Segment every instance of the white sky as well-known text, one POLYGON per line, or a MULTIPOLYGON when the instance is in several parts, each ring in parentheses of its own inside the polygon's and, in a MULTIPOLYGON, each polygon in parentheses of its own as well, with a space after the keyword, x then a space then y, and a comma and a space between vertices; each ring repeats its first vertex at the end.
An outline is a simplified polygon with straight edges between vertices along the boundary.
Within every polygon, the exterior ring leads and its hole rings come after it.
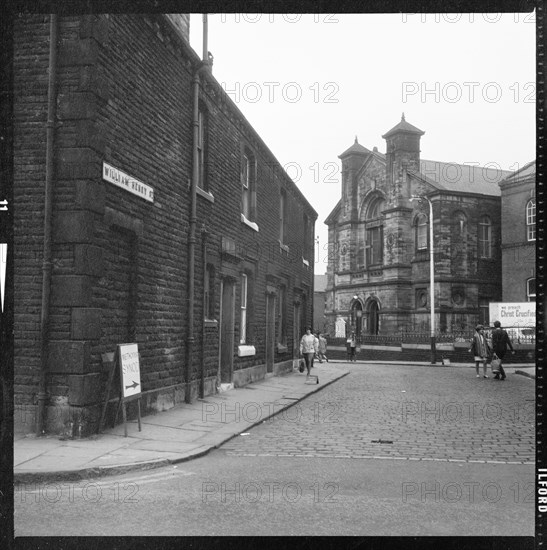
MULTIPOLYGON (((326 272, 327 227, 323 223, 340 198, 340 162, 337 156, 354 143, 355 135, 363 146, 385 153, 385 141, 380 137, 399 122, 403 111, 407 121, 425 132, 421 139, 421 157, 428 160, 498 166, 506 170, 514 170, 535 159, 535 16, 528 14, 389 14, 332 14, 216 14, 209 16, 209 50, 214 56, 213 73, 305 195, 319 215, 316 225, 316 275, 326 272)), ((191 44, 198 54, 202 52, 202 15, 191 15, 191 44)))

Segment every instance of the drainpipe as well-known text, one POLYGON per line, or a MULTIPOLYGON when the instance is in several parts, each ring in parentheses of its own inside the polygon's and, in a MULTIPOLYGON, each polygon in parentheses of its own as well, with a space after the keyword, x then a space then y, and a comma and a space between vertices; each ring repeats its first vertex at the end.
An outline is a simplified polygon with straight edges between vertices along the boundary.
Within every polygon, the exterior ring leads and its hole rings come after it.
POLYGON ((47 381, 47 371, 50 299, 52 264, 52 245, 51 241, 53 186, 54 154, 54 138, 56 111, 56 91, 57 51, 58 19, 57 15, 50 14, 50 44, 48 90, 48 103, 46 137, 45 199, 44 206, 44 232, 42 278, 42 297, 40 325, 41 329, 41 354, 37 417, 36 426, 36 435, 39 436, 45 433, 46 421, 47 381))
POLYGON ((191 403, 190 368, 195 340, 194 335, 194 293, 196 228, 197 218, 196 209, 197 188, 199 176, 198 138, 199 124, 199 97, 200 73, 209 68, 209 63, 207 45, 208 34, 207 27, 207 15, 203 13, 203 56, 202 61, 193 78, 193 168, 191 181, 189 234, 188 239, 188 295, 187 299, 188 321, 188 327, 185 368, 185 403, 191 403))
MULTIPOLYGON (((204 386, 205 376, 205 348, 206 328, 206 324, 205 320, 207 312, 205 310, 206 304, 205 293, 204 291, 202 304, 203 304, 202 332, 201 359, 200 387, 199 392, 200 398, 205 398, 204 394, 205 390, 204 386)), ((204 224, 202 226, 201 230, 202 242, 203 274, 203 289, 206 285, 206 280, 208 275, 207 270, 207 244, 208 232, 204 224)), ((209 299, 211 299, 211 295, 209 293, 209 299)))

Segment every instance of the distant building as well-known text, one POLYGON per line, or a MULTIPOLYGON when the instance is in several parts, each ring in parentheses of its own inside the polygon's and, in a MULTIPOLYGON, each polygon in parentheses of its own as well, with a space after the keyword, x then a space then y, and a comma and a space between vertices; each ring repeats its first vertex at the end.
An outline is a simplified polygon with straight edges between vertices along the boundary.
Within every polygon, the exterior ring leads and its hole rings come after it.
POLYGON ((488 323, 488 303, 501 300, 501 211, 499 182, 510 173, 490 168, 425 160, 420 158, 420 139, 424 132, 407 122, 403 114, 402 120, 382 137, 386 140, 386 155, 374 148, 369 150, 357 141, 340 155, 342 175, 342 197, 325 222, 328 226, 329 255, 326 316, 330 327, 340 319, 345 320, 347 330, 353 329, 360 335, 388 334, 401 331, 428 332, 430 325, 430 246, 434 246, 435 272, 435 317, 437 330, 443 331, 467 330, 478 322, 488 323), (427 201, 409 200, 414 196, 428 197, 433 206, 434 243, 429 240, 429 206, 427 201))
POLYGON ((502 298, 504 302, 518 302, 535 301, 536 297, 536 194, 536 161, 532 161, 499 183, 501 191, 502 247, 502 298))
POLYGON ((327 275, 314 275, 314 300, 313 327, 314 331, 318 331, 331 334, 334 336, 334 326, 330 327, 328 326, 327 319, 325 315, 326 295, 327 275))
MULTIPOLYGON (((188 44, 189 15, 111 14, 58 16, 26 13, 14 18, 14 115, 15 373, 16 429, 35 430, 34 413, 38 411, 39 429, 57 433, 78 418, 84 435, 95 431, 105 397, 106 379, 103 357, 122 343, 138 343, 144 411, 164 410, 181 401, 216 392, 221 385, 240 385, 292 369, 304 325, 312 322, 314 249, 314 225, 317 214, 213 75, 210 63, 201 59, 188 44), (50 56, 50 41, 54 41, 57 56, 50 56)), ((115 412, 115 401, 107 413, 115 412)))

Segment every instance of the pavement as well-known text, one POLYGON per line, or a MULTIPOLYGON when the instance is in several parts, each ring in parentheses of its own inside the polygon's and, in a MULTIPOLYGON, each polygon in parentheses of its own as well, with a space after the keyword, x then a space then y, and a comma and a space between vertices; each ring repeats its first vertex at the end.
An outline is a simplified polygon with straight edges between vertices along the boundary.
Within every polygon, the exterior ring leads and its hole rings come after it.
MULTIPOLYGON (((270 376, 261 381, 197 400, 191 404, 181 404, 169 410, 141 418, 142 430, 138 431, 137 421, 128 421, 128 436, 124 438, 124 425, 120 424, 95 436, 79 439, 61 439, 57 436, 14 435, 14 483, 45 482, 49 480, 74 480, 121 474, 129 471, 151 469, 178 463, 202 456, 237 436, 245 436, 250 429, 349 374, 345 361, 317 364, 312 373, 318 376, 318 381, 296 371, 283 376, 270 376)), ((520 364, 505 367, 507 375, 516 374, 535 379, 535 364, 520 364)), ((453 363, 449 366, 433 365, 426 362, 413 362, 404 364, 437 368, 475 368, 468 364, 453 363)), ((358 361, 356 363, 370 363, 384 365, 404 363, 373 361, 358 361)))

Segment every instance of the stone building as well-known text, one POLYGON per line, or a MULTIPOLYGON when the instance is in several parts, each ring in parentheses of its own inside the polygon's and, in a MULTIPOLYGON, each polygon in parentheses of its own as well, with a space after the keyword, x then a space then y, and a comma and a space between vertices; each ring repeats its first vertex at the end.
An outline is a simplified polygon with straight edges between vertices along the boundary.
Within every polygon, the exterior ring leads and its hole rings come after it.
POLYGON ((326 294, 327 274, 322 274, 320 275, 315 275, 314 280, 314 298, 313 321, 313 330, 325 333, 331 333, 334 335, 333 327, 329 327, 325 316, 326 294))
POLYGON ((535 301, 536 295, 535 275, 536 271, 536 197, 535 193, 536 177, 536 162, 532 161, 499 183, 501 191, 502 247, 502 302, 518 302, 535 301))
MULTIPOLYGON (((143 411, 156 411, 215 392, 222 384, 239 386, 292 368, 303 326, 311 322, 313 305, 314 225, 317 214, 212 74, 212 57, 203 60, 188 46, 189 15, 134 14, 55 16, 26 14, 14 19, 14 112, 15 370, 15 429, 58 432, 77 417, 84 434, 95 431, 106 391, 105 357, 124 342, 139 344, 143 411)), ((107 410, 109 419, 117 406, 114 399, 107 410)))
POLYGON ((420 141, 425 132, 406 122, 404 114, 401 121, 383 136, 386 141, 386 154, 365 147, 356 142, 340 155, 342 176, 342 197, 325 222, 328 226, 329 254, 326 315, 331 326, 341 319, 361 336, 391 334, 403 331, 429 332, 430 328, 430 248, 433 244, 434 256, 435 324, 441 332, 466 330, 480 321, 488 322, 488 302, 501 300, 501 214, 499 181, 509 174, 499 169, 426 160, 420 157, 420 141), (433 211, 433 243, 429 239, 429 204, 431 200, 433 211))

